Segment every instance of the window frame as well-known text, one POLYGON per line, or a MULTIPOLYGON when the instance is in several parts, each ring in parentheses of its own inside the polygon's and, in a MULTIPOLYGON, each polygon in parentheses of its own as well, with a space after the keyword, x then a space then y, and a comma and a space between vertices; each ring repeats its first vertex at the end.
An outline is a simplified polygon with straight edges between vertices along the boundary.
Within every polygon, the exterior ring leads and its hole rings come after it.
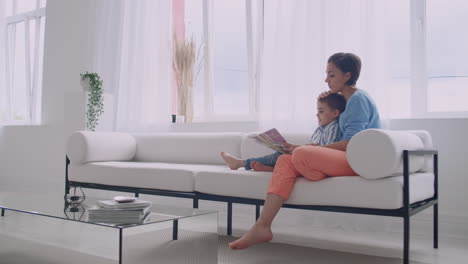
MULTIPOLYGON (((7 116, 5 121, 0 121, 0 125, 32 125, 40 123, 40 111, 35 111, 41 107, 39 102, 41 86, 39 83, 40 78, 39 73, 40 48, 45 46, 39 42, 43 39, 41 28, 46 16, 46 2, 42 0, 36 0, 36 5, 35 9, 27 12, 17 13, 17 0, 12 0, 12 15, 5 16, 5 63, 5 70, 6 78, 5 83, 6 87, 6 106, 7 116), (18 48, 25 48, 25 75, 27 87, 25 87, 27 100, 26 109, 27 116, 22 120, 14 120, 12 109, 12 93, 15 88, 14 84, 15 64, 15 50, 18 48), (24 33, 25 43, 24 47, 16 47, 16 25, 24 22, 24 33), (34 51, 34 58, 31 58, 30 31, 30 22, 36 20, 35 28, 34 51), (31 71, 31 60, 34 63, 31 71), (12 39, 9 35, 14 36, 12 39)), ((41 54, 43 55, 43 49, 41 54)))
POLYGON ((203 31, 204 55, 203 59, 204 75, 204 85, 203 89, 204 105, 204 112, 203 116, 194 116, 193 122, 201 123, 218 122, 230 122, 257 121, 258 98, 257 98, 259 83, 260 61, 263 43, 263 12, 264 0, 253 2, 250 0, 245 0, 246 24, 246 35, 248 86, 249 114, 245 115, 228 115, 216 114, 214 110, 214 93, 215 85, 214 80, 212 52, 211 48, 212 44, 210 23, 209 19, 211 16, 210 12, 213 12, 213 1, 209 0, 202 0, 203 24, 203 31), (257 16, 257 43, 256 50, 254 53, 254 29, 252 4, 258 4, 256 16, 257 16), (255 52, 257 55, 255 58, 255 52))
POLYGON ((427 0, 412 0, 410 3, 410 37, 411 71, 411 109, 410 118, 468 118, 468 111, 459 111, 431 112, 428 108, 428 91, 429 87, 428 83, 430 76, 428 76, 427 63, 427 58, 428 54, 427 49, 427 19, 426 4, 427 0))
MULTIPOLYGON (((427 61, 427 33, 426 0, 411 0, 410 5, 410 90, 411 97, 410 116, 407 118, 468 118, 468 111, 431 112, 428 108, 428 98, 429 81, 427 61)), ((256 56, 253 50, 253 26, 251 4, 251 0, 245 0, 246 4, 247 55, 249 80, 249 116, 226 116, 214 114, 213 105, 213 81, 212 70, 205 70, 204 80, 204 117, 194 117, 194 122, 247 121, 258 121, 257 108, 258 110, 258 89, 260 80, 263 40, 263 16, 264 0, 259 1, 259 5, 257 17, 257 43, 256 56)), ((208 17, 211 10, 210 0, 203 0, 203 24, 204 32, 210 31, 208 17)), ((203 38, 205 45, 204 49, 205 54, 209 54, 209 34, 204 34, 203 38)), ((211 69, 210 60, 210 56, 205 56, 203 61, 205 69, 211 69)))

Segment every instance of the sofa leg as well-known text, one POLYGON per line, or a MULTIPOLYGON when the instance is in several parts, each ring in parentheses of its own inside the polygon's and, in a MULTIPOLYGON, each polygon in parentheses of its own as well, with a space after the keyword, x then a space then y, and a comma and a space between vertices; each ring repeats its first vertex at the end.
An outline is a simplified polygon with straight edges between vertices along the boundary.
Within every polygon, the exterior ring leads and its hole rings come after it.
POLYGON ((403 263, 405 264, 409 264, 409 251, 410 233, 410 217, 411 216, 408 215, 404 216, 404 246, 403 263))
POLYGON ((193 201, 193 208, 199 208, 199 200, 196 198, 194 198, 193 201))
POLYGON ((433 210, 433 214, 434 220, 433 218, 434 224, 433 222, 434 227, 433 234, 433 247, 437 249, 438 247, 438 204, 435 204, 433 210))
POLYGON ((176 219, 177 220, 173 220, 173 240, 178 240, 178 220, 176 219))
POLYGON ((139 197, 139 193, 135 193, 135 197, 138 198, 139 197))
POLYGON ((232 202, 228 202, 227 219, 227 235, 232 235, 232 202))

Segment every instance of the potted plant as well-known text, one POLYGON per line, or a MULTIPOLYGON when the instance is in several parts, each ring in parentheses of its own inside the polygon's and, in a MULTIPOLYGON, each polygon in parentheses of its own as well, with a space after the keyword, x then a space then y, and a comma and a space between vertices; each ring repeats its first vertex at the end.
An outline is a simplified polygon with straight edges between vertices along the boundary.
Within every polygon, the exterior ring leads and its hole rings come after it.
POLYGON ((98 121, 99 117, 103 112, 103 98, 102 81, 97 73, 89 73, 80 74, 81 77, 80 82, 84 90, 88 92, 88 97, 86 117, 87 117, 86 126, 87 130, 95 131, 96 126, 98 125, 98 121))
POLYGON ((177 88, 178 114, 184 117, 184 123, 190 123, 193 119, 193 84, 201 68, 201 61, 199 58, 201 47, 204 45, 200 45, 197 53, 196 46, 197 46, 193 37, 189 39, 178 40, 174 34, 173 43, 173 66, 177 88), (200 60, 198 67, 195 63, 200 60))

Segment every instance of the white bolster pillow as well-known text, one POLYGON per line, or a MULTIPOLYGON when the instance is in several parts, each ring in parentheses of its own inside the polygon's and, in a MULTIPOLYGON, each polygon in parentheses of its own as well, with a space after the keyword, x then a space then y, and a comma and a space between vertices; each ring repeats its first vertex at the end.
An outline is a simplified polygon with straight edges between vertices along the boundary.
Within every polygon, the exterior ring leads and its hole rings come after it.
MULTIPOLYGON (((347 159, 352 169, 360 176, 367 179, 378 179, 403 173, 403 150, 415 150, 424 148, 422 140, 416 134, 405 131, 397 131, 378 129, 368 129, 360 132, 353 136, 347 146, 347 159)), ((410 156, 410 173, 420 170, 424 165, 424 156, 410 156)))
POLYGON ((112 132, 101 132, 79 131, 73 133, 69 138, 67 144, 67 155, 71 162, 76 163, 84 163, 102 161, 127 161, 132 160, 136 152, 136 139, 131 135, 126 133, 112 132))

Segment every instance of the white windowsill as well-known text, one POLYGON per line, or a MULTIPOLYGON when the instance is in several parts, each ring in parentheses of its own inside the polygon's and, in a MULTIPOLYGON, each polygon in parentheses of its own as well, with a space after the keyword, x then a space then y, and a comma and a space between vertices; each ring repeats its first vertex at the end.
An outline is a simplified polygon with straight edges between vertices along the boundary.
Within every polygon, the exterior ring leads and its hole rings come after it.
POLYGON ((37 123, 33 123, 15 122, 10 122, 8 123, 0 123, 0 127, 36 127, 43 126, 45 125, 37 123))
POLYGON ((389 120, 401 120, 422 119, 468 119, 468 112, 431 112, 433 113, 428 113, 420 115, 407 117, 403 117, 389 118, 389 120))

